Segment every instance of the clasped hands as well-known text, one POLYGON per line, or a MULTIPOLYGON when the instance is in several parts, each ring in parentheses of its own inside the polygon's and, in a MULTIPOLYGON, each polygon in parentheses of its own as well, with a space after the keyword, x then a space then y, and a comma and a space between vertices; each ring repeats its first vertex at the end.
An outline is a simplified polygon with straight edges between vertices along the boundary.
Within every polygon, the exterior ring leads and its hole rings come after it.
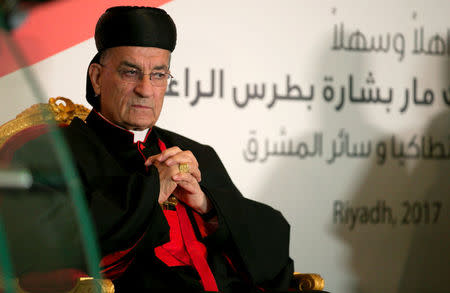
POLYGON ((201 180, 201 174, 197 160, 191 151, 183 151, 178 147, 171 147, 158 154, 148 158, 145 163, 146 166, 154 165, 158 169, 160 182, 160 191, 158 201, 160 204, 166 201, 172 193, 175 197, 197 211, 202 214, 207 213, 212 207, 210 200, 209 200, 201 189, 199 183, 201 180), (179 167, 180 164, 188 164, 188 172, 180 172, 179 167))

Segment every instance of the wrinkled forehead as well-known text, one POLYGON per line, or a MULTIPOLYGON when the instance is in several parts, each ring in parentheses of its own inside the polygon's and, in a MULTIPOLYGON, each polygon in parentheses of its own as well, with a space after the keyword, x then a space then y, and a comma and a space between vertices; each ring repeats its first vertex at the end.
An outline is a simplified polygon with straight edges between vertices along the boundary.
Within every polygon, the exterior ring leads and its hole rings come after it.
POLYGON ((117 66, 122 65, 132 67, 139 69, 147 68, 156 69, 164 69, 168 70, 170 63, 171 52, 165 49, 153 47, 129 46, 121 46, 108 49, 103 53, 100 59, 100 64, 109 64, 117 66))

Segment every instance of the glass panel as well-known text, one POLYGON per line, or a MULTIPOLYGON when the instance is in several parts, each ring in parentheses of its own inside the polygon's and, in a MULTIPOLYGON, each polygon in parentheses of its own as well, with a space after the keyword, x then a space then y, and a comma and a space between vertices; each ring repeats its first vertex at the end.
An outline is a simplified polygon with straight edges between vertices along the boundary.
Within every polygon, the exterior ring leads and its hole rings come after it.
MULTIPOLYGON (((79 178, 60 128, 48 117, 52 116, 46 105, 36 106, 27 112, 27 117, 20 117, 14 120, 14 117, 25 109, 40 103, 47 103, 47 97, 40 88, 22 55, 19 47, 15 43, 10 33, 2 26, 0 30, 0 64, 13 63, 20 69, 2 77, 0 87, 0 98, 2 102, 0 114, 0 191, 0 291, 14 292, 18 281, 23 289, 42 288, 66 288, 75 274, 86 275, 99 279, 99 251, 87 209, 79 178)), ((4 13, 0 11, 0 26, 5 24, 3 17, 4 13)))

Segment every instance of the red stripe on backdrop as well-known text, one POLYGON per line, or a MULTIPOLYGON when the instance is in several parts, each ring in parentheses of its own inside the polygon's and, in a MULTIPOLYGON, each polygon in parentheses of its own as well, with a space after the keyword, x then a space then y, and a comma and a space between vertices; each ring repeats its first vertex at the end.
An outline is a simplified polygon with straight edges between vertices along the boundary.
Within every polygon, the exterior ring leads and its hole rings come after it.
MULTIPOLYGON (((58 0, 36 6, 29 12, 24 23, 18 28, 11 33, 12 39, 24 55, 27 65, 32 65, 49 57, 93 37, 96 22, 100 16, 108 7, 120 5, 126 5, 149 6, 158 7, 171 1, 171 0, 87 0, 58 0)), ((19 64, 15 61, 14 57, 7 47, 4 31, 0 31, 0 77, 10 73, 19 69, 19 64)))

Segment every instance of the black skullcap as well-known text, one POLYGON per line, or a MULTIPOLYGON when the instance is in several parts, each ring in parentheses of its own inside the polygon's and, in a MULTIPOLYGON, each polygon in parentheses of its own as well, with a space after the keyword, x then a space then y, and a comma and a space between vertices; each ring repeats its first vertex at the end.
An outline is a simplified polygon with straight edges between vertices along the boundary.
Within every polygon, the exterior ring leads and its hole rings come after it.
MULTIPOLYGON (((89 64, 98 63, 102 52, 109 48, 121 46, 130 46, 153 47, 164 49, 172 52, 175 48, 176 42, 176 27, 171 17, 162 9, 150 7, 124 6, 118 6, 107 9, 105 13, 99 18, 95 30, 95 41, 98 52, 89 64)), ((88 73, 86 88, 86 99, 94 108, 99 109, 100 103, 99 98, 95 98, 95 94, 88 73)))
POLYGON ((119 46, 132 46, 155 47, 168 50, 172 52, 174 50, 176 42, 176 28, 174 23, 170 16, 162 9, 150 7, 141 7, 119 6, 110 8, 101 16, 96 26, 95 33, 95 40, 98 51, 100 52, 106 49, 119 46))

